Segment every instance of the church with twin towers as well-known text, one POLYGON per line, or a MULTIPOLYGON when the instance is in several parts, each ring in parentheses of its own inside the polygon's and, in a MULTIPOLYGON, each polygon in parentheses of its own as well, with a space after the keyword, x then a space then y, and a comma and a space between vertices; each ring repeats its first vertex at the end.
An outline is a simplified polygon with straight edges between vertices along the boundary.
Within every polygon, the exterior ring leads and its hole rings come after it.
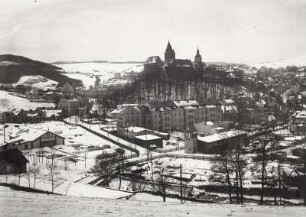
POLYGON ((168 42, 164 55, 164 65, 167 66, 174 66, 189 67, 193 67, 194 70, 203 70, 203 69, 205 66, 205 64, 203 63, 201 55, 199 50, 197 47, 196 55, 195 55, 193 63, 190 60, 186 59, 176 59, 175 56, 175 52, 171 45, 169 41, 168 42))

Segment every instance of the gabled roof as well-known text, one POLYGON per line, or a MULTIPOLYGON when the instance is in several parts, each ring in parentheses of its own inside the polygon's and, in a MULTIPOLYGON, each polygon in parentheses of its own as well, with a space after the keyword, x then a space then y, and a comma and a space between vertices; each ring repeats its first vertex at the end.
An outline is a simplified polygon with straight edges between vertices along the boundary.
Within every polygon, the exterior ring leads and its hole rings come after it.
POLYGON ((197 136, 198 140, 206 143, 210 143, 227 139, 232 138, 239 136, 245 135, 246 137, 247 133, 247 132, 239 130, 229 130, 231 131, 222 132, 224 133, 215 134, 203 137, 197 136))
POLYGON ((28 163, 28 161, 22 153, 17 149, 11 149, 6 151, 0 152, 0 160, 5 160, 11 163, 17 164, 17 165, 21 164, 28 163))

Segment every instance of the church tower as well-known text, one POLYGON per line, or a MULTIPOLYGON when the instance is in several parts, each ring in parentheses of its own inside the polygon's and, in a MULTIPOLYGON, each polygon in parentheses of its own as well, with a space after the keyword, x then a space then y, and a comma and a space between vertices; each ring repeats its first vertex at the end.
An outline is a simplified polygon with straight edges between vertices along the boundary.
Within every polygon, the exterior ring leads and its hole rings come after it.
POLYGON ((167 66, 170 62, 170 64, 174 62, 175 58, 175 52, 172 47, 169 41, 168 42, 167 47, 165 51, 165 63, 167 66))
POLYGON ((202 58, 200 54, 199 50, 197 47, 197 52, 194 59, 194 69, 197 70, 202 70, 204 65, 202 61, 202 58))

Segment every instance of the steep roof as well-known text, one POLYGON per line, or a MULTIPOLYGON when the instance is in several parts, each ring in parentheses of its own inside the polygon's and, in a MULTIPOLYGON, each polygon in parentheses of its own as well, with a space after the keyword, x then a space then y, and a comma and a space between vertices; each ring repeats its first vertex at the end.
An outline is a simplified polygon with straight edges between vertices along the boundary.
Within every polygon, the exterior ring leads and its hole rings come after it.
POLYGON ((21 164, 28 163, 28 161, 22 153, 17 149, 11 149, 6 151, 0 152, 0 160, 4 159, 5 160, 11 163, 17 164, 17 165, 21 164))

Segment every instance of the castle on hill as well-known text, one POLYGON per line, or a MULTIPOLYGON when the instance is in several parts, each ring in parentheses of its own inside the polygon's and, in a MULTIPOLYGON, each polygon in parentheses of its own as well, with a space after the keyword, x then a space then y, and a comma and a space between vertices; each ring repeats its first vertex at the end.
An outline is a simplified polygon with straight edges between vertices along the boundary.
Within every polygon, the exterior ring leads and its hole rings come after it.
POLYGON ((191 69, 199 71, 203 70, 205 66, 205 63, 202 62, 202 58, 199 50, 198 47, 196 53, 193 63, 191 60, 185 59, 176 59, 175 56, 175 52, 171 45, 169 41, 168 42, 164 55, 164 61, 161 60, 159 56, 154 56, 150 57, 147 59, 146 64, 155 64, 166 67, 173 67, 177 68, 178 67, 182 67, 191 69))

